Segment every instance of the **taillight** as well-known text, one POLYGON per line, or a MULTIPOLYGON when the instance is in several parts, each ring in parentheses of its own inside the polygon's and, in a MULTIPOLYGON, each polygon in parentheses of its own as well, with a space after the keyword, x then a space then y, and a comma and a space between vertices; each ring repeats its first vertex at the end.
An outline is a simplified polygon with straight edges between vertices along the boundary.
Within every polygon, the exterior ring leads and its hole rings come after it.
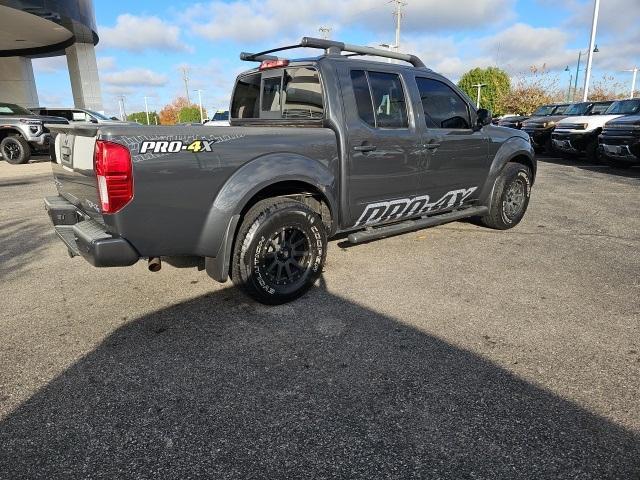
POLYGON ((97 139, 94 158, 94 165, 101 205, 102 212, 108 214, 115 213, 124 207, 133 197, 133 181, 131 157, 128 148, 120 144, 97 139))

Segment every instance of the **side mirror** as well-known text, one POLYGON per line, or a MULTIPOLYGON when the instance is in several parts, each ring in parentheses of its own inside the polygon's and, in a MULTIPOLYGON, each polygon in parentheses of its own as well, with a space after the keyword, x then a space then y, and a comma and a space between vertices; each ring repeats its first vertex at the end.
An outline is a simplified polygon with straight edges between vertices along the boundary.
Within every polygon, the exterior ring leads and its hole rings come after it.
POLYGON ((481 128, 486 125, 490 124, 492 120, 492 116, 490 111, 486 109, 478 109, 477 112, 477 121, 476 119, 477 128, 481 128))

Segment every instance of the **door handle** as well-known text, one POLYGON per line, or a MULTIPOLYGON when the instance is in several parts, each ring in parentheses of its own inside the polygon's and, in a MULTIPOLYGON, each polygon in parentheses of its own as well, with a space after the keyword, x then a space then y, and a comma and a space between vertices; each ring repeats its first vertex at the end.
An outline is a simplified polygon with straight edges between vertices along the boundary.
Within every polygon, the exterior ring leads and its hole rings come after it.
POLYGON ((353 147, 354 151, 361 152, 369 152, 374 151, 378 148, 374 145, 361 145, 359 146, 355 146, 353 147))

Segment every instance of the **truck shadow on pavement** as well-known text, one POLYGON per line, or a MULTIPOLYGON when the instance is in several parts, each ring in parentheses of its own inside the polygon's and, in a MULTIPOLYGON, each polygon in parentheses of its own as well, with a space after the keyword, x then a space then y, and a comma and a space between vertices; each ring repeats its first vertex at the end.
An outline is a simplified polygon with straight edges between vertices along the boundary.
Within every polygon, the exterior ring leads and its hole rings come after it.
POLYGON ((40 259, 40 253, 56 238, 50 226, 33 219, 20 220, 0 221, 0 281, 8 277, 17 277, 27 272, 33 263, 40 259))
POLYGON ((640 467, 640 441, 639 436, 523 380, 481 357, 318 288, 294 304, 271 308, 253 304, 230 287, 130 321, 0 422, 0 468, 3 478, 265 478, 272 479, 295 478, 582 478, 638 478, 640 467))

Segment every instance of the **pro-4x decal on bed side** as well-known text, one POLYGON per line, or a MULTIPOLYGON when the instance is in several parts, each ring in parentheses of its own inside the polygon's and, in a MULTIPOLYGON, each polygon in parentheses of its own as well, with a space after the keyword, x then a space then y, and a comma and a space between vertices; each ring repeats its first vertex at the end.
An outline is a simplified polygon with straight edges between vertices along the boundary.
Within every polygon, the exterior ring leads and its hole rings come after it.
POLYGON ((419 215, 437 211, 443 209, 461 205, 478 187, 471 187, 467 189, 461 189, 450 191, 443 195, 440 199, 433 203, 429 203, 430 199, 430 195, 423 195, 410 198, 405 198, 368 204, 354 226, 368 226, 390 220, 419 215))

